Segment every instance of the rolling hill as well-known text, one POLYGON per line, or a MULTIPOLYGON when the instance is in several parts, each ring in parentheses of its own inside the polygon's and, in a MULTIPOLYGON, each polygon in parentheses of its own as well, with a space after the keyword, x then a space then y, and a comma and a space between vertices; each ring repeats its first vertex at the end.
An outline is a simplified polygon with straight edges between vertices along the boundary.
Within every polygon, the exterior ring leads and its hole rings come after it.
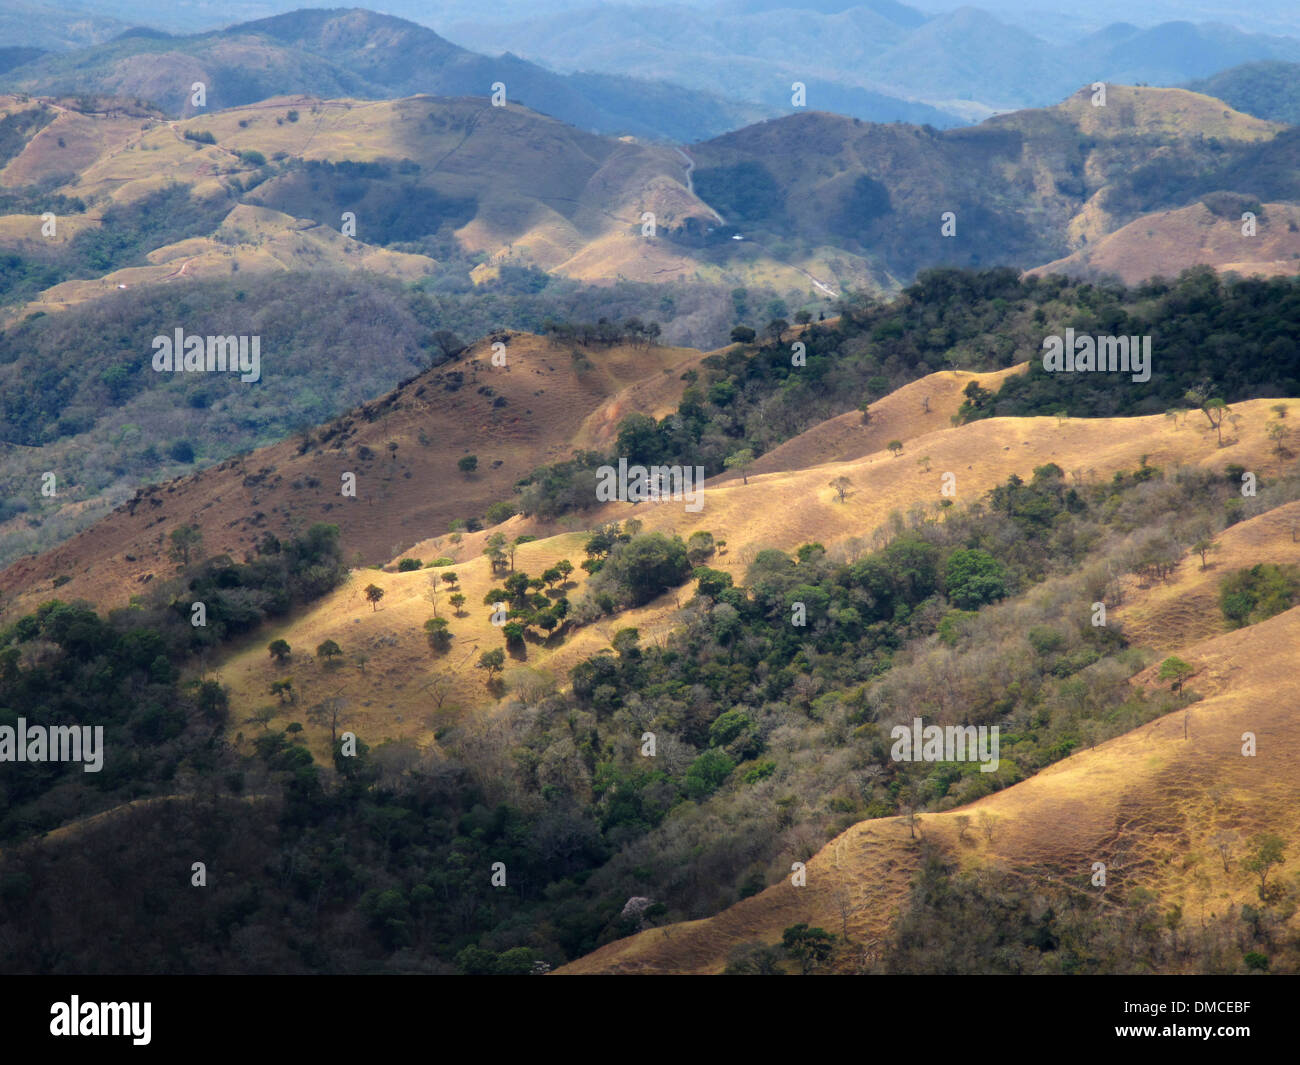
POLYGON ((658 82, 607 75, 586 78, 558 75, 507 53, 495 58, 474 54, 409 21, 355 8, 351 9, 305 9, 193 36, 130 35, 87 49, 38 57, 12 69, 0 82, 5 90, 50 95, 102 94, 148 100, 175 117, 249 104, 274 96, 306 94, 322 97, 392 98, 427 93, 443 96, 491 96, 494 83, 504 83, 509 97, 584 130, 691 141, 756 118, 756 108, 658 82), (195 108, 191 86, 198 81, 208 87, 205 105, 195 108))
POLYGON ((1289 136, 1275 136, 1281 127, 1230 110, 1211 98, 1176 90, 1110 86, 1104 106, 1093 106, 1091 89, 1083 89, 1056 106, 993 117, 973 128, 937 132, 912 127, 869 125, 838 116, 809 113, 761 123, 694 146, 696 191, 733 224, 763 241, 796 232, 810 243, 827 242, 868 257, 886 277, 908 277, 924 265, 1038 264, 1061 258, 1156 209, 1184 205, 1214 191, 1229 191, 1287 201, 1296 199, 1289 136))
POLYGON ((1185 87, 1190 90, 1222 99, 1236 109, 1263 119, 1293 125, 1300 124, 1300 64, 1278 60, 1265 60, 1232 67, 1205 78, 1190 82, 1185 87))
POLYGON ((456 19, 448 12, 436 24, 448 36, 475 48, 501 48, 566 69, 659 74, 681 84, 754 100, 788 114, 792 80, 806 82, 809 107, 878 122, 899 120, 945 127, 982 119, 995 112, 1045 105, 1093 81, 1170 85, 1205 77, 1245 62, 1293 61, 1300 57, 1300 41, 1275 24, 1268 33, 1244 33, 1207 14, 1194 24, 1184 12, 1150 26, 1118 21, 1087 32, 1071 27, 1050 40, 1022 26, 1027 14, 969 5, 931 14, 905 5, 831 4, 814 9, 777 4, 737 5, 706 12, 641 3, 512 18, 504 14, 485 20, 456 19), (939 118, 917 114, 922 107, 941 113, 939 118), (677 32, 666 36, 661 28, 671 25, 677 32))
MULTIPOLYGON (((1219 576, 1261 562, 1294 562, 1297 503, 1266 511, 1225 530, 1207 571, 1190 552, 1169 582, 1128 580, 1127 600, 1113 615, 1129 640, 1160 655, 1177 652, 1196 669, 1190 683, 1203 698, 1184 711, 1158 718, 1124 735, 1076 753, 1033 777, 974 803, 924 815, 914 839, 900 818, 864 821, 837 835, 807 861, 807 887, 793 887, 788 875, 756 895, 708 918, 655 928, 612 943, 558 970, 562 973, 720 973, 742 944, 779 943, 783 930, 802 922, 845 934, 853 949, 838 954, 837 971, 868 971, 912 903, 910 887, 924 860, 918 837, 966 873, 990 868, 1037 885, 1037 890, 1086 890, 1095 860, 1109 867, 1104 899, 1114 892, 1122 908, 1141 889, 1205 923, 1255 901, 1253 885, 1236 864, 1247 836, 1263 831, 1281 831, 1290 851, 1300 843, 1289 809, 1297 802, 1297 781, 1283 768, 1300 753, 1300 726, 1293 709, 1292 647, 1300 629, 1300 607, 1244 629, 1225 633, 1216 608, 1219 576), (1267 739, 1255 757, 1242 757, 1244 732, 1267 739)), ((1159 685, 1154 664, 1133 677, 1133 685, 1150 690, 1159 685)))

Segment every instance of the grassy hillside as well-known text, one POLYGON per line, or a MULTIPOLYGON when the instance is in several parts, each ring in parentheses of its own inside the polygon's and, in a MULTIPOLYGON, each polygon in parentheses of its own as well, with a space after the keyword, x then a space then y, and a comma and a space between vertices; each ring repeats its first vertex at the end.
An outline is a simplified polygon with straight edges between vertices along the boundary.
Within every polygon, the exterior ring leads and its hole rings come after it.
MULTIPOLYGON (((339 524, 347 557, 377 563, 467 517, 479 517, 542 457, 565 454, 582 415, 631 382, 653 377, 673 381, 677 365, 698 356, 693 350, 621 344, 590 348, 591 361, 580 363, 566 350, 533 336, 501 332, 477 344, 457 360, 411 376, 401 386, 315 429, 308 422, 278 443, 222 461, 209 469, 138 489, 107 518, 51 552, 16 562, 0 577, 8 594, 42 595, 47 581, 71 577, 63 592, 109 606, 122 605, 134 590, 171 568, 160 532, 176 523, 198 525, 209 551, 241 557, 269 532, 282 536, 316 519, 339 524), (341 495, 341 476, 356 473, 356 497, 341 495), (493 342, 505 343, 507 366, 492 366, 493 342), (457 461, 472 453, 479 461, 473 474, 460 472, 457 461)), ((204 441, 193 425, 202 416, 214 443, 240 411, 217 394, 203 408, 190 404, 174 412, 163 439, 204 441)), ((273 391, 310 387, 345 397, 343 382, 322 386, 320 375, 289 377, 276 388, 269 349, 264 362, 273 391)), ((165 393, 148 392, 138 403, 124 404, 125 418, 159 418, 165 393)), ((319 352, 336 347, 357 350, 367 333, 332 335, 315 322, 319 352)), ((95 434, 108 442, 157 439, 114 419, 114 435, 95 434)), ((317 303, 346 298, 354 315, 361 306, 356 295, 323 290, 317 303)), ((282 419, 293 409, 292 390, 277 405, 282 419)), ((392 344, 387 353, 392 360, 403 356, 403 347, 392 344)), ((413 340, 410 321, 395 320, 413 340)), ((274 303, 262 313, 284 313, 274 303)), ((77 484, 64 488, 75 501, 77 484)), ((315 365, 328 365, 322 353, 315 365)))
MULTIPOLYGON (((1152 417, 1128 422, 983 421, 930 433, 907 444, 960 471, 958 505, 937 521, 923 507, 890 519, 888 509, 935 498, 931 477, 888 453, 714 488, 700 517, 673 508, 616 506, 596 519, 634 515, 642 526, 605 556, 612 573, 647 533, 708 528, 727 545, 686 588, 631 610, 525 643, 505 675, 510 698, 486 715, 497 694, 468 664, 499 639, 478 601, 495 580, 471 539, 452 569, 468 598, 465 617, 441 603, 453 637, 448 651, 429 647, 420 621, 438 609, 422 595, 432 571, 358 574, 291 617, 209 650, 233 745, 223 772, 268 803, 201 802, 211 847, 232 870, 274 854, 292 838, 306 845, 306 884, 321 874, 323 923, 292 884, 284 900, 314 947, 266 936, 262 965, 294 969, 398 967, 478 971, 564 960, 635 930, 638 918, 619 915, 631 894, 651 898, 647 921, 704 916, 753 895, 711 921, 657 929, 581 963, 598 969, 709 970, 725 965, 733 948, 806 919, 875 947, 865 964, 915 965, 903 946, 879 948, 923 858, 894 814, 915 803, 922 838, 972 862, 1002 855, 1018 873, 1079 893, 1094 854, 1113 868, 1106 905, 1137 916, 1141 886, 1166 903, 1214 902, 1213 934, 1266 951, 1279 969, 1291 965, 1286 921, 1244 932, 1239 907, 1251 889, 1238 861, 1218 880, 1205 847, 1210 827, 1256 833, 1295 797, 1276 787, 1249 813, 1226 807, 1208 824, 1185 789, 1191 847, 1210 882, 1169 878, 1157 851, 1165 824, 1141 815, 1170 786, 1146 736, 1181 744, 1182 706, 1217 690, 1196 679, 1178 696, 1139 672, 1171 649, 1224 678, 1213 649, 1171 643, 1125 649, 1125 629, 1096 631, 1086 623, 1095 595, 1109 599, 1105 561, 1144 569, 1155 533, 1187 545, 1197 522, 1230 523, 1237 486, 1215 471, 1233 459, 1260 471, 1262 490, 1242 519, 1297 498, 1296 482, 1261 429, 1220 450, 1212 434, 1152 417), (891 721, 916 712, 1004 723, 1003 766, 993 775, 889 762, 882 740, 891 721), (354 729, 370 751, 357 763, 339 757, 337 786, 310 764, 328 760, 331 699, 341 699, 336 726, 354 729), (975 544, 1001 569, 1002 590, 962 591, 952 560, 975 544), (506 895, 479 896, 475 875, 489 860, 506 860, 516 887, 506 895), (974 812, 996 811, 992 838, 955 820, 987 791, 974 812), (792 630, 782 605, 793 594, 813 607, 807 632, 792 630), (657 733, 661 760, 647 767, 628 736, 657 733), (822 486, 838 468, 856 485, 842 504, 822 486), (376 875, 382 855, 420 851, 421 861, 376 875), (789 888, 789 862, 809 859, 809 889, 789 888), (289 661, 276 665, 264 645, 275 637, 292 645, 289 661), (332 666, 310 650, 332 638, 345 658, 332 666), (828 862, 859 884, 842 900, 828 862), (271 681, 293 680, 291 699, 266 698, 271 681), (374 610, 360 593, 368 582, 386 591, 374 610), (787 556, 811 532, 826 544, 787 556), (340 938, 351 920, 365 929, 348 947, 340 938), (346 870, 326 858, 339 845, 350 855, 346 870), (1098 772, 1114 774, 1115 788, 1093 789, 1098 772), (867 816, 866 838, 840 834, 867 816), (258 852, 230 850, 251 832, 258 852), (745 587, 712 585, 715 570, 745 587), (727 634, 739 620, 748 635, 742 644, 727 634), (572 663, 572 690, 556 688, 572 663), (861 532, 884 522, 870 545, 861 532)), ((138 821, 168 826, 184 809, 163 801, 86 825, 77 848, 49 848, 43 866, 7 856, 19 900, 109 840, 155 837, 138 821)), ((1107 945, 1092 914, 1085 970, 1188 964, 1237 969, 1243 956, 1197 938, 1175 953, 1157 936, 1107 945)), ((1241 732, 1240 719, 1194 705, 1188 727, 1210 744, 1188 783, 1224 774, 1216 736, 1241 732)), ((36 663, 34 637, 73 648, 52 614, 6 631, 22 679, 36 663)), ((528 574, 586 551, 582 536, 564 535, 520 546, 513 566, 528 574)), ((1250 658, 1267 663, 1266 647, 1288 647, 1291 614, 1254 627, 1250 658)), ((239 966, 232 941, 219 934, 183 965, 239 966)), ((1261 735, 1287 736, 1232 679, 1261 735)), ((177 589, 144 594, 142 619, 157 618, 177 589)), ((119 867, 142 886, 154 876, 129 853, 119 867)), ((236 923, 265 930, 268 913, 259 901, 236 923)), ((583 622, 584 581, 560 591, 583 622)), ((196 919, 165 901, 163 926, 196 919)), ((189 630, 173 607, 164 634, 189 630)), ((20 937, 11 965, 31 964, 20 937)), ((838 957, 859 965, 858 946, 838 957)))
POLYGON ((744 972, 766 953, 769 964, 783 964, 782 931, 802 921, 842 937, 831 964, 836 971, 1004 973, 1065 972, 1245 972, 1244 955, 1263 950, 1277 972, 1295 971, 1300 943, 1288 903, 1260 906, 1257 878, 1245 867, 1253 836, 1281 832, 1289 860, 1273 878, 1294 881, 1294 776, 1284 768, 1300 749, 1300 728, 1278 694, 1295 691, 1287 650, 1300 632, 1300 611, 1293 610, 1251 629, 1191 645, 1185 652, 1197 665, 1202 700, 1060 762, 1050 770, 971 805, 923 817, 915 839, 899 819, 863 821, 834 838, 807 863, 807 888, 795 889, 788 880, 705 920, 657 928, 611 944, 559 971, 569 973, 716 973, 731 965, 744 972), (1267 752, 1243 758, 1240 735, 1266 729, 1271 737, 1267 752), (1109 868, 1104 890, 1092 884, 1098 860, 1109 868), (976 918, 997 912, 997 926, 976 918))
POLYGON ((1097 279, 1112 275, 1131 285, 1155 276, 1173 276, 1192 264, 1208 265, 1219 271, 1255 276, 1286 276, 1295 274, 1300 266, 1300 208, 1293 204, 1259 204, 1253 197, 1209 194, 1203 201, 1188 207, 1147 214, 1060 260, 1035 268, 1033 275, 1057 272, 1097 279), (1242 214, 1248 210, 1256 215, 1254 235, 1243 234, 1242 214))

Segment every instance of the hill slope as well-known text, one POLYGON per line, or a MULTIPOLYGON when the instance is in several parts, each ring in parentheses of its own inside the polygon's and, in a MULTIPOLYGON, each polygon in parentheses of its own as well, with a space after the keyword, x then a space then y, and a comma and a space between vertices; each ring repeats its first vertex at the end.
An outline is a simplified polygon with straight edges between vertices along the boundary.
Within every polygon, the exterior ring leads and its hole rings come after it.
MULTIPOLYGON (((1064 258, 1030 270, 1029 274, 1065 273, 1076 276, 1116 275, 1130 285, 1155 276, 1175 276, 1189 265, 1204 264, 1221 271, 1258 276, 1288 276, 1300 271, 1300 206, 1270 202, 1257 212, 1255 235, 1245 236, 1239 211, 1228 218, 1209 209, 1203 202, 1187 207, 1145 215, 1064 258)), ((1259 206, 1242 199, 1241 207, 1259 206)))
POLYGON ((121 604, 155 573, 170 570, 163 537, 176 525, 194 523, 202 530, 206 551, 242 557, 267 531, 283 537, 291 528, 320 519, 340 525, 347 555, 369 562, 386 561, 413 543, 444 533, 452 520, 480 513, 491 503, 509 497, 513 483, 539 463, 567 455, 581 415, 630 382, 654 374, 675 380, 672 370, 699 357, 692 349, 615 347, 603 353, 598 365, 578 368, 568 353, 535 336, 502 333, 475 346, 460 360, 420 374, 393 391, 319 429, 169 483, 148 486, 102 521, 50 552, 16 562, 0 574, 6 608, 43 597, 56 575, 72 577, 60 594, 83 597, 107 607, 121 604), (467 453, 478 456, 478 471, 469 477, 458 470, 457 461, 467 453), (507 344, 505 368, 490 364, 495 340, 507 344), (356 473, 356 497, 341 496, 341 475, 356 473))
MULTIPOLYGON (((1203 672, 1196 685, 1208 695, 1183 713, 1170 714, 1090 750, 1076 754, 1022 782, 967 807, 924 816, 921 835, 963 866, 999 865, 1035 880, 1087 885, 1095 861, 1107 863, 1107 889, 1124 898, 1139 887, 1154 892, 1163 903, 1200 916, 1253 900, 1253 884, 1239 872, 1223 870, 1214 837, 1225 830, 1242 838, 1260 831, 1281 832, 1293 853, 1300 840, 1292 810, 1300 799, 1300 780, 1288 768, 1300 754, 1300 716, 1294 710, 1300 689, 1291 651, 1300 635, 1300 609, 1293 609, 1258 625, 1191 645, 1185 653, 1203 672), (991 841, 965 835, 956 819, 986 814, 996 819, 991 841), (1264 737, 1255 757, 1242 757, 1242 733, 1264 737)), ((908 882, 921 865, 918 847, 898 818, 861 822, 832 840, 807 863, 807 887, 795 888, 787 879, 709 919, 649 930, 611 944, 558 970, 562 973, 718 973, 734 947, 749 941, 779 942, 783 929, 800 922, 848 934, 860 943, 877 943, 890 932, 899 912, 907 906, 908 882)))

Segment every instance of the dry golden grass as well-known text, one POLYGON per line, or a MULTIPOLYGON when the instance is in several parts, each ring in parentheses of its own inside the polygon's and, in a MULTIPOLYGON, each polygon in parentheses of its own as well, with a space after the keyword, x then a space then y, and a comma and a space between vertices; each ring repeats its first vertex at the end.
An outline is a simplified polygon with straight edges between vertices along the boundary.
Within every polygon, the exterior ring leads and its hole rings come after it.
MULTIPOLYGON (((103 298, 122 287, 129 289, 145 285, 245 276, 301 270, 363 270, 410 282, 431 275, 438 263, 425 256, 391 251, 350 238, 333 229, 264 208, 238 204, 211 237, 195 237, 156 249, 147 256, 151 266, 124 268, 94 279, 67 281, 45 290, 40 296, 11 313, 10 320, 18 320, 35 311, 55 312, 88 300, 103 298)), ((79 218, 70 218, 68 222, 86 224, 79 218)))
POLYGON ((1179 651, 1191 643, 1228 631, 1219 604, 1219 584, 1225 575, 1260 563, 1300 561, 1300 500, 1281 506, 1230 527, 1214 539, 1219 549, 1207 553, 1204 568, 1199 554, 1189 552, 1168 581, 1145 583, 1134 575, 1125 579, 1126 602, 1111 612, 1131 642, 1163 651, 1179 651))
MULTIPOLYGON (((239 151, 255 150, 267 157, 339 161, 413 160, 421 166, 420 181, 448 197, 474 199, 477 213, 455 234, 467 252, 487 255, 473 276, 482 282, 503 263, 529 264, 587 282, 700 280, 728 284, 763 284, 808 290, 812 277, 835 277, 834 263, 844 268, 837 284, 866 282, 871 274, 864 261, 832 248, 819 249, 803 261, 787 264, 754 245, 722 267, 665 238, 689 222, 714 223, 713 212, 686 187, 682 157, 670 146, 592 135, 516 105, 496 109, 480 98, 415 97, 387 101, 325 100, 291 95, 177 121, 84 115, 61 108, 52 125, 37 135, 0 175, 0 183, 17 184, 75 171, 75 179, 57 191, 92 202, 85 220, 97 222, 107 205, 133 202, 174 182, 186 185, 197 198, 227 193, 257 168, 239 159, 239 151), (643 213, 653 212, 659 235, 649 240, 640 235, 643 213), (183 139, 187 132, 211 132, 214 146, 183 139), (286 121, 291 108, 300 114, 297 122, 286 121)), ((368 268, 406 278, 419 275, 429 264, 391 253, 357 253, 356 244, 318 237, 304 246, 293 238, 229 249, 219 243, 161 250, 150 261, 170 264, 183 249, 193 260, 183 275, 142 268, 92 282, 69 282, 18 312, 55 311, 118 287, 228 273, 234 261, 244 270, 287 268, 368 268)), ((333 228, 335 218, 300 220, 333 228)), ((251 197, 254 203, 274 185, 274 179, 251 197)))
MULTIPOLYGON (((83 171, 105 157, 112 157, 140 136, 142 126, 154 126, 154 120, 121 116, 84 115, 48 101, 47 105, 58 112, 53 121, 32 137, 24 149, 0 171, 0 186, 10 187, 38 183, 52 176, 83 171)), ((35 101, 23 104, 10 97, 0 97, 0 108, 6 113, 33 108, 35 101)), ((68 195, 83 195, 83 190, 72 190, 68 195)))
MULTIPOLYGON (((1178 138, 1201 136, 1249 142, 1268 140, 1285 127, 1235 110, 1216 98, 1182 89, 1107 84, 1105 106, 1094 106, 1092 86, 1085 87, 1047 111, 1065 116, 1085 135, 1114 135, 1118 133, 1178 138)), ((1014 122, 1013 115, 990 122, 1014 122)))
POLYGON ((1188 207, 1145 215, 1110 233, 1097 234, 1099 238, 1067 257, 1026 272, 1031 275, 1088 270, 1117 275, 1130 285, 1157 275, 1173 277, 1191 265, 1204 264, 1223 272, 1233 271, 1243 275, 1286 276, 1300 272, 1300 233, 1289 228, 1300 222, 1300 209, 1291 204, 1267 203, 1257 221, 1257 234, 1252 237, 1243 236, 1240 218, 1218 218, 1200 202, 1188 207))
MULTIPOLYGON (((991 391, 996 391, 1007 377, 1026 372, 1029 363, 1021 363, 1003 370, 986 373, 940 371, 910 383, 870 404, 870 424, 863 425, 861 412, 849 412, 827 420, 778 446, 755 461, 748 475, 805 468, 831 462, 845 462, 885 450, 887 444, 894 439, 907 443, 921 435, 948 428, 964 399, 963 391, 973 380, 991 391)), ((729 472, 715 477, 714 485, 741 478, 739 473, 729 472)))
POLYGON ((1280 466, 1264 429, 1274 400, 1253 400, 1233 406, 1242 419, 1235 439, 1218 448, 1214 432, 1189 420, 1176 426, 1165 416, 1114 419, 998 418, 930 432, 907 441, 898 458, 882 451, 844 462, 750 476, 748 485, 718 478, 709 482, 701 512, 686 513, 680 503, 640 504, 610 503, 591 513, 590 522, 637 517, 647 528, 688 536, 695 529, 705 529, 729 541, 729 565, 745 565, 756 549, 768 546, 789 550, 805 542, 819 541, 828 547, 851 536, 865 536, 885 523, 893 510, 904 514, 915 504, 934 512, 940 503, 943 473, 955 474, 955 504, 974 502, 1014 473, 1029 480, 1035 467, 1054 461, 1072 478, 1077 475, 1087 482, 1108 477, 1115 471, 1137 469, 1143 455, 1155 466, 1189 465, 1220 469, 1233 462, 1264 474, 1280 466), (830 482, 842 474, 853 484, 844 503, 839 503, 830 482), (929 456, 929 471, 917 460, 929 456))
MULTIPOLYGON (((1096 861, 1107 864, 1108 889, 1126 894, 1138 886, 1156 893, 1164 907, 1179 903, 1190 921, 1254 900, 1254 883, 1237 866, 1244 839, 1257 831, 1275 831, 1286 839, 1289 857, 1281 875, 1296 870, 1300 831, 1293 813, 1300 800, 1300 777, 1292 769, 1300 753, 1300 676, 1294 668, 1294 648, 1300 637, 1299 607, 1253 627, 1194 644, 1186 653, 1202 670, 1191 686, 1209 693, 1204 700, 1060 762, 1022 782, 963 808, 921 816, 918 832, 964 864, 997 863, 1011 872, 1058 883, 1086 884, 1096 861), (1214 839, 1222 831, 1239 837, 1226 872, 1214 839), (985 812, 996 819, 991 842, 981 837, 975 819, 985 812), (1256 756, 1242 755, 1245 732, 1257 736, 1256 756), (956 818, 973 819, 964 841, 956 818)), ((803 921, 868 944, 885 936, 907 902, 909 879, 918 866, 918 848, 899 818, 860 822, 832 840, 807 863, 807 887, 795 888, 788 879, 707 919, 650 930, 606 946, 557 970, 561 973, 718 973, 734 945, 749 941, 779 942, 783 928, 803 921)), ((1135 679, 1150 684, 1155 667, 1135 679)))
MULTIPOLYGON (((958 501, 973 501, 1014 473, 1028 479, 1034 467, 1053 460, 1067 470, 1082 469, 1087 480, 1107 479, 1114 471, 1135 469, 1144 454, 1155 464, 1222 465, 1236 460, 1262 472, 1272 468, 1262 420, 1271 400, 1237 405, 1244 417, 1240 441, 1219 450, 1212 434, 1159 417, 1058 422, 1055 418, 999 419, 924 434, 896 460, 887 453, 752 478, 750 483, 710 484, 701 514, 686 514, 679 504, 610 504, 590 514, 582 525, 636 516, 646 529, 689 534, 694 528, 706 529, 729 544, 710 564, 730 571, 739 583, 752 556, 763 546, 790 550, 813 539, 830 546, 851 536, 867 536, 895 510, 937 503, 940 472, 958 466, 958 501), (840 471, 847 472, 856 485, 844 504, 837 503, 828 482, 840 471), (913 461, 921 443, 933 461, 927 474, 913 461)), ((319 701, 331 678, 345 679, 340 692, 355 706, 367 701, 367 734, 431 742, 429 683, 448 684, 447 703, 462 712, 488 709, 496 700, 472 664, 482 650, 503 646, 499 631, 490 625, 483 597, 494 584, 481 553, 486 531, 467 538, 453 551, 444 537, 416 544, 405 553, 418 558, 453 557, 467 598, 465 618, 450 618, 455 647, 448 655, 433 656, 421 628, 433 609, 422 597, 431 570, 403 574, 358 570, 348 585, 221 664, 218 675, 235 691, 234 706, 269 704, 269 683, 284 672, 271 663, 264 644, 281 636, 296 648, 311 649, 328 637, 350 652, 360 649, 375 656, 364 679, 353 669, 309 667, 309 702, 319 701), (376 613, 362 600, 360 590, 372 579, 388 592, 376 613)), ((672 630, 676 609, 690 594, 686 588, 600 624, 579 629, 557 645, 528 644, 525 665, 546 671, 563 684, 572 665, 608 646, 609 636, 620 627, 637 626, 648 641, 672 630)), ((547 537, 544 526, 517 517, 499 528, 511 539, 523 531, 540 532, 546 537, 521 547, 515 565, 534 576, 562 557, 579 564, 585 535, 575 531, 547 537)), ((278 721, 301 720, 303 710, 286 708, 278 721)))

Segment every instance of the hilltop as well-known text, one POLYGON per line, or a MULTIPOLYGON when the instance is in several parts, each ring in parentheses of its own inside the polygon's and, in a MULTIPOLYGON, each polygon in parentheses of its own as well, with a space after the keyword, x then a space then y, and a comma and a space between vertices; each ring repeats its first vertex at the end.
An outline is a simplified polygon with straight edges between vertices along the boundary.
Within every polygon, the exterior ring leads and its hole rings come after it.
POLYGON ((901 125, 874 125, 835 115, 807 113, 764 122, 694 146, 696 192, 760 243, 796 232, 807 244, 832 243, 869 259, 877 273, 902 279, 935 262, 966 266, 1014 263, 1027 267, 1062 258, 1163 207, 1180 207, 1210 193, 1231 192, 1288 201, 1300 198, 1287 161, 1295 151, 1281 127, 1226 108, 1220 101, 1182 90, 1109 85, 1103 106, 1094 106, 1092 89, 1081 89, 1056 106, 996 116, 970 128, 941 131, 901 125))

